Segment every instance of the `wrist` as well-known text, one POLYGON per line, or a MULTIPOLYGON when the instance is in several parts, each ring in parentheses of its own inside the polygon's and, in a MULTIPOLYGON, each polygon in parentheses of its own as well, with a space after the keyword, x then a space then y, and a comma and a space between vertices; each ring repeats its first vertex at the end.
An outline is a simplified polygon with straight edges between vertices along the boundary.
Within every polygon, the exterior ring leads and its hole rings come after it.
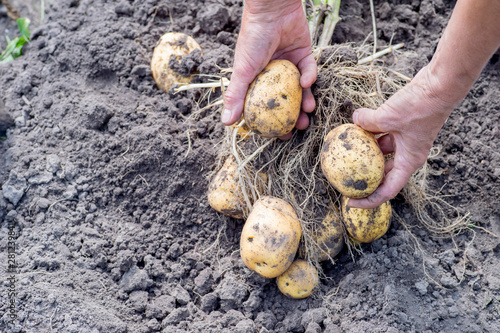
POLYGON ((436 120, 441 119, 443 123, 448 117, 456 106, 462 99, 451 86, 454 83, 446 82, 435 71, 431 63, 430 64, 421 69, 409 85, 409 88, 413 97, 422 107, 420 109, 423 114, 431 113, 436 120), (449 89, 453 91, 450 93, 449 89))
POLYGON ((437 51, 430 63, 426 66, 426 70, 429 83, 436 95, 445 102, 455 107, 462 100, 463 100, 476 80, 479 74, 456 62, 450 62, 450 60, 440 56, 440 55, 437 51))

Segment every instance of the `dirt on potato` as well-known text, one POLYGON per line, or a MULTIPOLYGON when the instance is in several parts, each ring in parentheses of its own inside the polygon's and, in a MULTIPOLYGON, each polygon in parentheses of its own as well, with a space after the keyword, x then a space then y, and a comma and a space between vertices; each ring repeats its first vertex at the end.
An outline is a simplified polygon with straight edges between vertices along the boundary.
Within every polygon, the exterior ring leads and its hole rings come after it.
MULTIPOLYGON (((14 120, 0 141, 0 332, 427 332, 500 332, 500 240, 481 228, 500 235, 500 118, 499 53, 493 56, 469 94, 448 119, 435 144, 441 152, 430 159, 429 189, 436 190, 463 214, 470 212, 470 229, 452 239, 435 237, 419 226, 413 211, 397 196, 392 206, 412 231, 424 252, 419 251, 407 229, 395 219, 386 235, 370 244, 362 245, 364 253, 351 256, 345 248, 334 265, 326 261, 322 266, 324 276, 314 296, 301 300, 289 299, 278 290, 275 280, 262 278, 245 267, 237 251, 243 222, 222 216, 208 206, 206 191, 224 129, 214 108, 203 112, 198 120, 186 120, 206 92, 197 90, 168 95, 156 87, 149 68, 153 49, 164 32, 183 32, 194 37, 204 52, 185 60, 184 67, 195 74, 195 82, 205 82, 232 64, 243 5, 241 0, 146 1, 62 0, 45 2, 45 15, 41 20, 40 8, 19 0, 9 0, 21 15, 32 18, 32 40, 17 60, 0 65, 0 108, 14 120)), ((374 1, 380 47, 404 41, 404 51, 383 57, 384 65, 410 77, 430 60, 455 2, 451 1, 396 1, 392 2, 374 1)), ((332 42, 362 44, 372 30, 369 7, 366 1, 344 0, 339 11, 342 19, 336 28, 332 42)), ((15 38, 17 27, 0 4, 0 49, 5 48, 4 35, 15 38)))

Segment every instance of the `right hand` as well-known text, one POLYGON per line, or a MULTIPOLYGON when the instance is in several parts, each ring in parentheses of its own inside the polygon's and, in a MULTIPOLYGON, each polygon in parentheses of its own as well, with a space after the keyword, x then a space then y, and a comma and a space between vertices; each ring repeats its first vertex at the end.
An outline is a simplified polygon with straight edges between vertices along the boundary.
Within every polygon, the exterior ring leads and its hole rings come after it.
MULTIPOLYGON (((224 101, 225 107, 221 119, 224 125, 231 125, 241 118, 246 93, 250 84, 272 59, 287 59, 297 66, 301 74, 300 83, 303 89, 302 111, 295 126, 299 129, 306 129, 309 125, 309 120, 305 112, 312 112, 316 106, 310 87, 315 82, 317 73, 317 66, 312 53, 310 34, 301 0, 284 0, 280 1, 260 0, 246 0, 244 9, 241 28, 236 47, 233 69, 230 83, 225 93, 224 101)), ((287 139, 291 137, 290 133, 281 138, 287 139)))

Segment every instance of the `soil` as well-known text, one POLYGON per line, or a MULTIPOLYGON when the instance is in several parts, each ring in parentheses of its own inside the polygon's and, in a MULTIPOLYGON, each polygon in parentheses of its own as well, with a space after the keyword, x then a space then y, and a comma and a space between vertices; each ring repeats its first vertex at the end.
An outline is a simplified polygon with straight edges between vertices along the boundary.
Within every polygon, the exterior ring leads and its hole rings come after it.
MULTIPOLYGON (((452 239, 434 237, 418 225, 415 215, 399 197, 392 203, 421 244, 425 255, 418 251, 408 231, 394 219, 387 235, 363 247, 364 253, 351 257, 344 248, 335 264, 323 264, 325 277, 315 295, 305 300, 290 300, 280 293, 274 280, 261 278, 244 267, 238 252, 242 221, 224 217, 210 209, 206 200, 207 176, 214 168, 218 141, 225 131, 215 111, 204 112, 198 121, 184 119, 194 110, 204 91, 165 94, 156 87, 148 67, 154 45, 163 33, 174 30, 191 34, 203 48, 203 56, 185 67, 203 74, 218 74, 221 68, 231 67, 243 7, 239 0, 149 1, 61 0, 48 2, 44 20, 32 26, 32 41, 17 60, 0 66, 0 106, 10 114, 15 123, 0 142, 0 257, 1 287, 0 332, 500 332, 500 241, 476 226, 452 239), (16 272, 9 272, 9 232, 14 233, 16 272), (421 261, 426 258, 425 272, 421 261)), ((489 62, 475 86, 447 121, 435 144, 442 152, 429 161, 433 172, 429 179, 430 188, 448 196, 446 200, 470 215, 471 223, 500 235, 500 65, 498 53, 489 62)), ((411 77, 429 61, 454 4, 449 1, 399 1, 391 2, 375 1, 379 44, 405 42, 405 51, 385 57, 386 64, 411 77)), ((363 43, 372 29, 367 1, 344 0, 340 11, 342 18, 335 31, 333 42, 363 43)), ((0 35, 15 36, 15 24, 0 5, 0 35)), ((36 11, 17 6, 22 16, 36 15, 36 11)))

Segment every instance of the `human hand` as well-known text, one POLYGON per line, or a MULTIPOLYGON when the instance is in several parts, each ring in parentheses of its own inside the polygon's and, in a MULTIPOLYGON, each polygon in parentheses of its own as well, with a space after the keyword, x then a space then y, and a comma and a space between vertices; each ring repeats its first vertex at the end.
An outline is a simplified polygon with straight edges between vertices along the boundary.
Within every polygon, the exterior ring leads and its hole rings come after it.
MULTIPOLYGON (((317 73, 317 66, 312 54, 311 41, 307 22, 301 0, 284 0, 280 1, 258 0, 246 0, 244 9, 241 29, 236 47, 231 81, 225 93, 224 100, 225 108, 222 114, 222 122, 226 125, 230 125, 236 122, 242 114, 245 96, 249 85, 272 59, 287 59, 297 66, 301 74, 300 83, 303 89, 302 109, 295 127, 302 130, 309 126, 309 120, 305 112, 312 112, 316 105, 310 87, 315 82, 317 73)), ((287 133, 282 139, 287 139, 291 138, 291 133, 287 133)))
POLYGON ((394 95, 376 110, 366 109, 358 109, 353 113, 353 122, 366 130, 375 133, 388 133, 377 140, 384 155, 394 152, 394 158, 386 161, 384 178, 381 185, 369 197, 361 199, 349 199, 348 206, 355 208, 374 208, 395 197, 404 186, 415 171, 425 163, 429 152, 438 133, 457 102, 443 99, 439 89, 441 85, 428 67, 424 67, 410 83, 394 95))
POLYGON ((365 199, 349 199, 348 206, 358 208, 374 208, 396 196, 406 183, 415 170, 425 163, 430 149, 440 129, 455 106, 464 98, 490 57, 500 47, 500 22, 497 17, 500 10, 500 2, 492 0, 476 1, 458 0, 448 24, 438 44, 437 49, 430 63, 419 72, 409 84, 393 96, 377 110, 359 109, 353 115, 353 119, 356 124, 369 131, 379 133, 390 133, 378 140, 384 154, 395 152, 394 159, 387 161, 384 180, 377 190, 365 199))

